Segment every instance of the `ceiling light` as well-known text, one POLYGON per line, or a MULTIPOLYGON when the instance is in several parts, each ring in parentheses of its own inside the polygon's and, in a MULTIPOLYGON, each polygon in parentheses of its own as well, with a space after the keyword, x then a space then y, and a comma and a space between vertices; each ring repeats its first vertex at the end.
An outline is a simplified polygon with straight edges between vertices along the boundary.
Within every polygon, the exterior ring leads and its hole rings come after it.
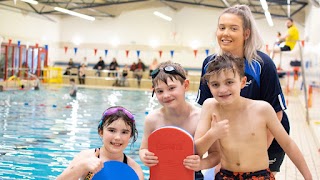
POLYGON ((265 15, 268 23, 269 25, 270 26, 274 26, 273 21, 271 15, 269 11, 265 11, 265 15))
POLYGON ((36 5, 37 3, 38 5, 38 2, 34 0, 20 0, 24 2, 25 2, 36 5))
POLYGON ((155 12, 153 14, 159 17, 168 21, 172 21, 172 18, 157 11, 153 11, 155 12))
POLYGON ((65 13, 71 15, 79 17, 87 20, 94 21, 95 19, 94 17, 79 13, 72 11, 62 8, 58 7, 54 7, 54 10, 65 13))
POLYGON ((260 0, 261 5, 264 10, 264 13, 266 17, 267 21, 269 25, 270 26, 274 26, 272 18, 270 12, 268 10, 268 5, 266 1, 267 0, 260 0))
POLYGON ((228 0, 222 0, 224 4, 228 7, 230 7, 230 4, 226 1, 228 0))
POLYGON ((291 14, 290 9, 290 4, 291 4, 290 0, 287 0, 287 9, 288 17, 292 16, 289 14, 291 14))
POLYGON ((267 0, 260 0, 261 5, 265 12, 266 11, 268 10, 268 5, 266 1, 267 0))

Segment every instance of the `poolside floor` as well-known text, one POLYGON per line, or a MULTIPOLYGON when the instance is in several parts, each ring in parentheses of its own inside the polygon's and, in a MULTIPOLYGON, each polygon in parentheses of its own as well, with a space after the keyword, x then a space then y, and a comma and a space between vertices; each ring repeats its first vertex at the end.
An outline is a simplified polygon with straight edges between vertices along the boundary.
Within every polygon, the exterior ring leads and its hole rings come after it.
MULTIPOLYGON (((293 90, 295 91, 286 95, 288 109, 286 111, 288 115, 290 123, 291 128, 290 135, 294 140, 302 152, 307 162, 309 168, 313 176, 313 180, 320 180, 320 97, 320 91, 313 91, 312 106, 309 110, 309 118, 310 122, 308 123, 306 119, 306 113, 303 93, 299 90, 293 90)), ((302 180, 304 179, 301 174, 288 157, 286 156, 283 163, 281 167, 281 172, 276 175, 276 180, 302 180)))

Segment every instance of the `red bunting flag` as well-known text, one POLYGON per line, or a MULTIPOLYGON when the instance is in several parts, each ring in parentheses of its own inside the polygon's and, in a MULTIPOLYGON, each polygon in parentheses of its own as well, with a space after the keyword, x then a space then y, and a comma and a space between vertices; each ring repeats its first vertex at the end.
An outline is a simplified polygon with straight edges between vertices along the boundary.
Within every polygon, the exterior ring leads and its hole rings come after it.
POLYGON ((126 52, 126 56, 128 59, 129 51, 129 50, 124 51, 126 52))
POLYGON ((159 56, 161 59, 162 55, 162 50, 159 50, 159 56))
POLYGON ((193 50, 195 58, 197 55, 198 50, 193 50))
POLYGON ((269 47, 267 43, 266 45, 266 49, 267 53, 269 51, 269 47))
POLYGON ((95 56, 97 52, 97 48, 94 48, 94 54, 95 56))
POLYGON ((65 53, 67 53, 68 47, 66 45, 64 48, 65 53))

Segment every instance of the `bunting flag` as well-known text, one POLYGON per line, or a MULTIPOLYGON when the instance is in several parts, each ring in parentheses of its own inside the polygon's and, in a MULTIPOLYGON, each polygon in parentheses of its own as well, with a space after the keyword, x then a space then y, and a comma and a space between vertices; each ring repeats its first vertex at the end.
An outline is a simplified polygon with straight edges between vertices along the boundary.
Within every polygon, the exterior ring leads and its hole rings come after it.
POLYGON ((205 52, 206 52, 206 56, 210 55, 209 54, 209 49, 206 49, 205 52))
POLYGON ((12 39, 9 39, 8 45, 10 46, 12 41, 12 39))
POLYGON ((137 50, 136 52, 137 54, 138 59, 140 56, 140 50, 137 50))
POLYGON ((126 56, 128 59, 129 51, 129 50, 125 50, 126 56))
POLYGON ((35 45, 35 48, 38 48, 39 46, 37 42, 35 45))
POLYGON ((94 55, 98 54, 97 53, 97 48, 94 48, 94 55))
POLYGON ((305 43, 304 39, 303 41, 302 39, 301 42, 302 47, 304 47, 305 43))
POLYGON ((195 58, 197 55, 198 50, 193 50, 195 58))
POLYGON ((108 51, 109 50, 105 49, 105 57, 107 57, 108 51))
POLYGON ((159 56, 161 59, 162 55, 162 50, 159 50, 159 56))
POLYGON ((78 48, 76 47, 74 47, 74 52, 76 56, 77 52, 78 48))
POLYGON ((48 45, 45 45, 45 50, 49 51, 48 50, 48 45))
POLYGON ((174 55, 174 50, 171 50, 170 53, 172 59, 174 55))
POLYGON ((67 53, 68 47, 66 46, 64 47, 65 55, 67 53))
POLYGON ((266 45, 266 49, 267 53, 269 51, 269 47, 267 43, 266 45))
POLYGON ((20 49, 20 45, 21 43, 18 39, 17 44, 20 49))

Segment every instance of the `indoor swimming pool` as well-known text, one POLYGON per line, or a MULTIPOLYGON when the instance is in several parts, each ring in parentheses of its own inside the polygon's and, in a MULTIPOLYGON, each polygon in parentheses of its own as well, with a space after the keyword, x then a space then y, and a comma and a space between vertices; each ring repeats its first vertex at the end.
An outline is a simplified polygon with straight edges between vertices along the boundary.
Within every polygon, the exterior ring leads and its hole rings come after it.
MULTIPOLYGON (((138 151, 143 133, 143 122, 146 114, 159 106, 157 99, 151 97, 151 91, 137 91, 121 90, 80 88, 76 99, 69 97, 69 87, 53 87, 41 88, 40 91, 26 90, 7 91, 1 92, 0 103, 0 179, 55 179, 66 167, 75 154, 85 149, 100 147, 101 143, 97 133, 97 126, 103 111, 110 106, 119 105, 126 107, 135 115, 137 126, 139 132, 138 139, 133 146, 129 145, 125 152, 141 164, 145 174, 145 179, 149 179, 148 168, 142 165, 138 155, 138 151)), ((188 93, 187 98, 190 102, 194 102, 196 97, 196 93, 188 93)))

